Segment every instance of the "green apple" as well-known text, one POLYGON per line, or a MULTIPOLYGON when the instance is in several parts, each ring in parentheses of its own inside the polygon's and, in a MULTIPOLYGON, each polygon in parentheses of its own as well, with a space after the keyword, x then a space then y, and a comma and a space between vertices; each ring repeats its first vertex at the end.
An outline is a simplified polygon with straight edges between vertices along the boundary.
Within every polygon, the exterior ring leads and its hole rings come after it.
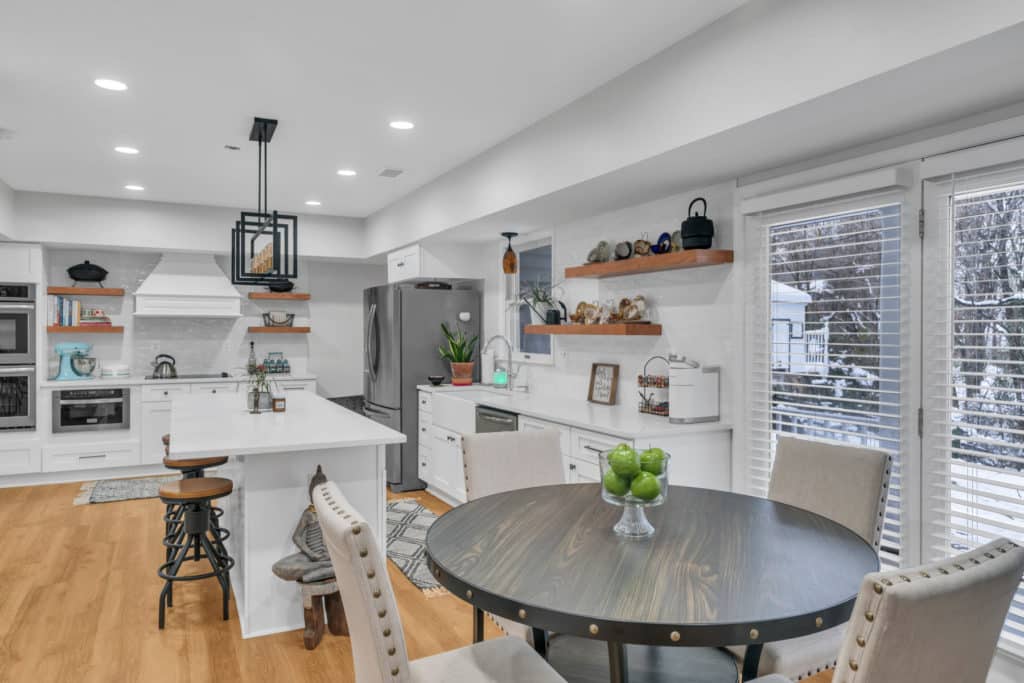
POLYGON ((617 474, 613 470, 609 469, 604 474, 603 481, 604 488, 610 493, 617 496, 625 496, 630 487, 630 481, 627 479, 617 474))
POLYGON ((661 494, 661 486, 657 477, 653 473, 641 471, 632 481, 630 487, 630 491, 632 495, 641 500, 648 501, 655 499, 661 494))
POLYGON ((647 450, 640 454, 641 469, 646 472, 656 475, 662 474, 664 467, 665 452, 660 448, 655 447, 647 450))
POLYGON ((641 465, 639 457, 636 451, 625 444, 619 444, 607 455, 610 468, 618 475, 630 479, 638 474, 641 470, 641 465))

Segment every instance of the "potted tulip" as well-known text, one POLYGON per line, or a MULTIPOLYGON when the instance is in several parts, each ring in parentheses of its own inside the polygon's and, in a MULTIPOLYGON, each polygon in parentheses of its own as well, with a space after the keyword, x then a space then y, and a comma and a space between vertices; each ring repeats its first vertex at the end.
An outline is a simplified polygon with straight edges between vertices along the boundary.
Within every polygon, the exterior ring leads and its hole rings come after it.
POLYGON ((441 328, 446 340, 446 344, 439 347, 439 351, 442 358, 450 363, 453 385, 460 386, 472 385, 473 377, 473 352, 479 337, 467 338, 463 330, 458 329, 454 334, 445 323, 441 323, 441 328))

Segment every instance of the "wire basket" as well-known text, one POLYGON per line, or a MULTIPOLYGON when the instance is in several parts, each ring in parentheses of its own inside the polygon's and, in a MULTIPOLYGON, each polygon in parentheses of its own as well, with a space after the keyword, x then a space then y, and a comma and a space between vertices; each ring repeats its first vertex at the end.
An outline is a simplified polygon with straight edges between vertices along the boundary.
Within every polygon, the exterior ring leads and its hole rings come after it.
POLYGON ((658 359, 668 364, 668 360, 661 356, 653 356, 645 362, 642 372, 637 379, 637 385, 640 398, 638 405, 639 412, 663 417, 669 417, 669 401, 668 397, 669 381, 669 375, 648 374, 648 366, 651 361, 658 359))

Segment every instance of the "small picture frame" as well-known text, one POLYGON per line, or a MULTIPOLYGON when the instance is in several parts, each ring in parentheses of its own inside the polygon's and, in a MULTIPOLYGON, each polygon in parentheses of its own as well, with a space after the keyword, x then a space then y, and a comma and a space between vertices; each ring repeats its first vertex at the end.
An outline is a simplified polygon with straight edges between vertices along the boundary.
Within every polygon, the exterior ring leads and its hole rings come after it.
POLYGON ((619 370, 619 364, 594 363, 592 365, 588 395, 588 401, 606 405, 615 405, 616 401, 619 370))

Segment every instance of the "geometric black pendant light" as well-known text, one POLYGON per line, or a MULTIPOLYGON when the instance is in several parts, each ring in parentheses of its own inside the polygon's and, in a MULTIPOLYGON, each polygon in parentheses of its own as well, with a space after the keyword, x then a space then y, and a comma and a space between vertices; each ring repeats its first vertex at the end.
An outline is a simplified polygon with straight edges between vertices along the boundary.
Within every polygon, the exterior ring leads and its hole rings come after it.
POLYGON ((253 285, 270 285, 284 282, 297 277, 297 216, 270 211, 267 199, 268 191, 268 167, 269 145, 277 126, 277 120, 255 117, 249 140, 258 143, 258 198, 256 211, 241 211, 232 233, 232 284, 253 285))

